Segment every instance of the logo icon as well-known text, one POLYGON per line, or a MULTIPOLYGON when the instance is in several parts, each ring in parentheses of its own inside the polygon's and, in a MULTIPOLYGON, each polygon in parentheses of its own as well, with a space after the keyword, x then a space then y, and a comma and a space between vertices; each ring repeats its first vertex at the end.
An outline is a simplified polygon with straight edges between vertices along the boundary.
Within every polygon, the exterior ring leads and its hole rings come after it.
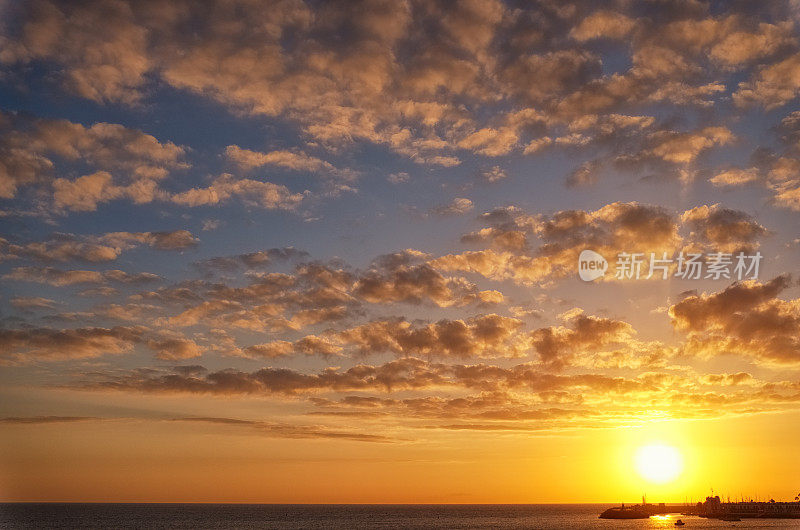
POLYGON ((578 261, 578 270, 580 278, 584 281, 589 282, 604 276, 608 268, 608 261, 601 255, 594 251, 586 249, 581 252, 578 261))

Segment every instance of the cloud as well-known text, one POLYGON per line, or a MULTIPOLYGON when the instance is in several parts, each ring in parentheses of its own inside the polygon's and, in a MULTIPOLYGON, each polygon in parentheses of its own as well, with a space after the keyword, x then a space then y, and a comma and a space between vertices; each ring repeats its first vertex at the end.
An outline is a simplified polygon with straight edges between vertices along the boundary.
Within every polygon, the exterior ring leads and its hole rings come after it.
MULTIPOLYGON (((572 89, 600 73, 599 58, 585 50, 565 49, 525 55, 518 61, 492 56, 505 48, 493 46, 496 35, 523 33, 521 14, 510 15, 498 1, 465 7, 456 14, 437 5, 413 10, 404 5, 375 7, 370 9, 321 8, 326 15, 316 17, 304 3, 282 4, 267 15, 242 5, 237 8, 218 4, 213 22, 205 11, 189 6, 173 9, 168 17, 158 16, 150 5, 121 3, 109 10, 109 25, 115 29, 114 39, 103 40, 103 35, 85 35, 84 23, 98 15, 89 8, 39 2, 15 12, 15 29, 9 36, 10 50, 2 59, 9 65, 42 60, 62 64, 69 80, 93 74, 109 81, 97 92, 88 91, 86 83, 66 83, 69 88, 90 99, 135 101, 141 94, 146 74, 156 77, 168 85, 208 96, 242 112, 289 117, 320 143, 337 145, 357 138, 383 144, 422 163, 452 165, 460 161, 447 150, 466 149, 488 157, 509 153, 519 142, 515 127, 479 125, 472 115, 452 101, 452 94, 463 94, 487 102, 504 92, 539 101, 572 89), (396 53, 409 39, 428 43, 411 55, 396 53), (281 44, 284 33, 292 33, 305 44, 290 50, 281 44), (260 33, 241 23, 242 18, 259 21, 267 29, 260 33), (188 38, 182 28, 190 21, 203 44, 188 38), (60 46, 40 46, 44 42, 52 43, 52 34, 61 36, 60 46), (432 98, 443 89, 449 98, 432 98), (452 138, 440 132, 445 128, 455 132, 452 138), (88 58, 87 50, 105 51, 88 58)), ((250 168, 273 164, 294 169, 331 171, 329 164, 299 151, 260 153, 232 145, 227 152, 234 161, 250 168)))
POLYGON ((65 261, 80 260, 92 262, 110 261, 116 259, 122 252, 121 248, 108 244, 97 238, 80 237, 70 234, 55 234, 48 240, 18 245, 4 241, 0 242, 0 247, 3 251, 6 259, 26 258, 44 261, 65 261))
POLYGON ((448 204, 444 205, 440 205, 431 209, 430 212, 437 215, 447 216, 450 215, 460 215, 468 212, 473 209, 473 204, 471 200, 466 198, 455 198, 448 204))
POLYGON ((741 168, 732 168, 718 173, 708 180, 715 186, 720 187, 733 187, 745 185, 759 180, 759 173, 757 168, 739 169, 741 168))
POLYGON ((158 322, 168 327, 187 327, 199 325, 219 329, 235 328, 253 331, 285 331, 323 322, 340 320, 349 316, 358 306, 356 299, 348 293, 353 281, 350 273, 341 269, 335 269, 319 263, 304 263, 296 266, 294 274, 260 272, 252 271, 247 273, 248 282, 242 286, 230 286, 222 282, 195 280, 149 292, 140 293, 130 299, 137 301, 161 304, 167 307, 172 315, 161 318, 158 322))
POLYGON ((687 353, 703 356, 732 354, 755 358, 763 361, 783 364, 800 362, 800 302, 796 300, 783 300, 777 297, 791 284, 789 275, 782 275, 764 283, 753 281, 736 283, 717 293, 690 296, 670 307, 669 314, 676 329, 688 334, 684 349, 687 353))
MULTIPOLYGON (((3 271, 5 281, 77 287, 54 295, 36 292, 6 297, 15 329, 3 330, 7 363, 82 358, 57 383, 83 369, 74 387, 111 391, 269 396, 332 418, 427 419, 419 426, 479 430, 616 425, 657 416, 694 417, 794 407, 800 396, 798 383, 778 380, 773 364, 797 362, 797 303, 782 282, 740 282, 718 293, 684 292, 650 316, 658 320, 668 309, 677 335, 667 342, 644 340, 623 317, 568 311, 551 322, 547 316, 559 302, 520 299, 528 290, 574 277, 578 253, 590 248, 612 259, 617 252, 670 253, 692 249, 753 252, 769 234, 766 220, 736 209, 758 189, 731 190, 731 205, 699 203, 681 210, 637 202, 598 203, 575 187, 594 185, 604 174, 629 169, 640 180, 702 176, 718 187, 764 186, 773 206, 800 211, 800 138, 797 112, 785 116, 767 144, 739 167, 719 164, 718 155, 746 148, 754 133, 736 121, 727 105, 791 106, 797 95, 797 32, 784 5, 758 10, 736 3, 720 9, 695 1, 609 4, 466 2, 453 10, 446 2, 274 3, 269 8, 239 1, 157 3, 113 0, 77 4, 55 0, 34 0, 13 6, 0 24, 0 61, 6 79, 15 86, 82 97, 126 117, 162 104, 162 91, 218 104, 276 140, 268 143, 228 139, 214 157, 127 126, 32 117, 12 112, 0 114, 0 195, 9 201, 4 217, 106 211, 111 203, 140 204, 214 231, 231 208, 301 212, 309 221, 319 200, 350 190, 357 173, 333 165, 337 161, 388 159, 365 167, 379 177, 344 213, 364 223, 363 202, 388 181, 453 191, 431 214, 473 215, 474 203, 457 195, 524 186, 525 171, 568 166, 572 174, 552 175, 590 202, 579 208, 527 211, 511 206, 487 211, 463 232, 462 247, 399 251, 350 266, 338 259, 322 262, 292 248, 241 248, 226 256, 207 252, 175 283, 144 286, 156 275, 52 264, 149 257, 152 249, 183 251, 199 243, 189 231, 37 236, 9 235, 0 244, 2 258, 43 261, 14 263, 3 271), (691 356, 705 356, 732 353, 767 370, 722 374, 694 373, 691 356), (126 369, 137 361, 103 358, 134 351, 158 360, 156 368, 126 369), (53 312, 53 300, 87 287, 78 306, 53 312), (214 358, 215 368, 163 367, 204 357, 214 358), (234 357, 239 368, 221 369, 217 359, 234 357), (259 361, 276 366, 244 370, 240 365, 259 361), (39 322, 61 323, 66 329, 39 328, 39 322), (209 164, 175 179, 190 164, 209 164), (408 171, 407 162, 429 166, 408 171), (491 190, 476 180, 499 183, 491 190)), ((331 428, 213 417, 181 419, 293 437, 348 437, 362 434, 331 428)), ((468 226, 465 217, 445 224, 468 226)))
POLYGON ((724 65, 732 66, 753 61, 773 54, 782 48, 792 47, 794 39, 790 22, 784 22, 778 25, 761 22, 748 29, 744 23, 737 27, 737 17, 729 17, 720 22, 719 26, 728 26, 721 29, 718 39, 710 49, 710 57, 724 65))
POLYGON ((626 343, 630 341, 635 333, 631 325, 626 322, 586 315, 579 311, 567 314, 565 320, 569 327, 559 326, 537 329, 532 334, 532 345, 545 365, 554 368, 561 368, 569 364, 573 356, 582 352, 590 352, 613 343, 626 343))
POLYGON ((607 257, 615 256, 621 252, 671 255, 681 249, 752 253, 770 232, 747 213, 717 205, 703 205, 677 215, 662 207, 632 202, 615 202, 594 211, 566 210, 547 215, 529 215, 515 207, 499 208, 483 214, 478 218, 488 226, 462 236, 461 241, 468 244, 484 246, 482 250, 443 255, 429 259, 429 264, 437 270, 476 273, 497 281, 510 279, 523 284, 545 283, 573 275, 578 256, 583 249, 591 249, 607 257))
POLYGON ((469 305, 483 308, 503 304, 506 298, 498 290, 479 290, 476 285, 462 278, 445 276, 426 263, 427 255, 411 250, 380 256, 365 270, 353 270, 341 264, 307 261, 296 264, 291 273, 262 271, 276 260, 306 258, 307 254, 288 247, 225 257, 213 258, 196 263, 199 269, 207 274, 205 279, 191 280, 130 296, 127 304, 96 307, 97 316, 133 321, 144 310, 151 319, 148 324, 161 328, 204 328, 211 333, 209 348, 231 355, 280 356, 298 354, 338 355, 338 344, 327 345, 328 334, 304 342, 277 340, 246 349, 226 333, 216 333, 222 330, 281 333, 296 331, 324 323, 334 323, 362 316, 378 306, 388 306, 399 303, 444 307, 461 307, 469 305), (223 273, 211 280, 210 273, 223 273))
POLYGON ((364 442, 376 442, 380 443, 393 442, 392 438, 383 435, 363 433, 355 431, 345 431, 335 430, 325 426, 272 422, 219 417, 184 417, 175 419, 171 421, 184 422, 203 423, 236 427, 248 427, 258 434, 266 436, 293 439, 337 439, 364 442))
MULTIPOLYGON (((188 150, 171 142, 160 142, 154 137, 141 131, 110 123, 96 123, 88 127, 64 120, 51 120, 3 113, 0 117, 0 151, 3 155, 0 165, 0 197, 14 198, 20 186, 33 186, 45 191, 40 209, 60 213, 72 211, 87 212, 96 211, 99 205, 116 200, 128 200, 136 204, 171 202, 190 207, 220 204, 236 197, 246 204, 272 209, 293 210, 306 195, 292 193, 285 186, 248 178, 237 178, 227 173, 215 178, 210 186, 169 193, 160 186, 173 170, 190 167, 184 160, 188 150), (62 176, 69 173, 69 164, 86 164, 92 171, 75 178, 62 176)), ((269 165, 304 171, 325 172, 339 179, 352 180, 356 175, 354 171, 338 169, 328 163, 300 152, 278 151, 264 154, 231 145, 226 152, 229 158, 246 169, 269 165)))
POLYGON ((36 118, 25 115, 0 113, 0 151, 3 155, 0 164, 0 197, 14 198, 20 186, 37 185, 46 189, 52 186, 53 204, 57 210, 94 211, 98 204, 126 197, 136 203, 148 203, 161 196, 157 183, 166 177, 170 171, 189 167, 184 160, 186 149, 171 142, 161 142, 154 137, 139 130, 127 128, 121 125, 101 122, 88 126, 64 120, 36 118), (65 164, 85 163, 97 170, 73 180, 56 173, 65 164), (51 178, 54 172, 57 178, 51 178))
POLYGON ((479 220, 490 226, 462 236, 461 241, 468 244, 488 243, 494 247, 507 250, 516 250, 521 251, 527 249, 529 244, 528 237, 534 230, 536 219, 532 216, 526 215, 518 207, 511 206, 493 209, 480 215, 479 220))
POLYGON ((30 425, 44 424, 61 423, 68 423, 90 421, 94 421, 100 418, 83 416, 28 416, 26 417, 4 417, 0 418, 0 423, 7 424, 30 425))
POLYGON ((481 294, 473 283, 457 277, 446 277, 429 264, 419 262, 426 257, 423 253, 409 249, 398 253, 382 256, 375 260, 372 267, 358 276, 352 287, 352 294, 362 300, 377 304, 384 304, 400 302, 418 304, 429 301, 440 307, 461 306, 480 300, 481 294))
MULTIPOLYGON (((770 17, 735 5, 713 15, 698 5, 649 4, 643 11, 621 4, 597 10, 576 3, 557 9, 536 3, 511 10, 499 1, 465 5, 456 13, 439 5, 370 3, 369 7, 320 6, 285 1, 266 14, 247 4, 216 2, 212 11, 188 4, 173 7, 167 17, 152 4, 123 1, 89 7, 41 0, 13 9, 3 34, 5 46, 0 60, 15 72, 27 65, 52 65, 67 89, 95 101, 135 105, 149 94, 151 81, 220 102, 236 114, 275 116, 297 128, 308 141, 305 148, 257 151, 230 144, 225 151, 229 160, 242 170, 271 167, 333 175, 349 181, 357 176, 309 153, 310 149, 327 148, 335 152, 361 141, 383 146, 418 163, 450 167, 460 164, 464 153, 494 158, 520 151, 532 155, 548 145, 563 148, 596 145, 612 151, 598 158, 655 167, 694 164, 705 150, 732 142, 732 132, 722 125, 686 132, 668 130, 669 122, 657 124, 661 131, 645 134, 656 122, 655 117, 627 116, 619 111, 653 104, 711 106, 731 95, 728 87, 749 74, 732 96, 739 102, 787 101, 797 94, 790 75, 798 39, 784 12, 770 17), (605 60, 602 39, 621 41, 620 62, 605 60), (86 35, 86 27, 100 12, 111 30, 86 35), (298 46, 286 46, 288 34, 298 46)), ((172 200, 186 206, 219 205, 235 197, 248 204, 273 209, 294 210, 301 197, 276 183, 220 176, 211 186, 165 192, 154 178, 122 178, 108 167, 96 167, 77 178, 56 181, 58 209, 88 211, 107 201, 125 199, 140 203, 172 200)), ((30 174, 48 173, 52 160, 35 152, 9 153, 7 174, 24 183, 30 174)), ((570 180, 577 185, 592 174, 582 170, 570 180)), ((17 184, 8 180, 4 193, 14 195, 17 184)), ((151 170, 168 169, 164 163, 152 163, 151 170)))
POLYGON ((116 232, 104 234, 101 239, 121 247, 128 245, 144 244, 158 250, 183 250, 191 248, 197 245, 198 240, 187 230, 176 230, 172 231, 142 232, 116 232))
POLYGON ((472 243, 486 242, 497 248, 446 255, 429 260, 432 267, 442 270, 477 273, 495 280, 511 279, 524 284, 544 282, 574 274, 574 266, 581 251, 588 248, 608 256, 623 252, 645 252, 674 251, 681 241, 675 216, 664 208, 632 202, 628 203, 617 202, 605 206, 593 212, 574 210, 559 211, 551 215, 530 216, 515 208, 498 209, 483 215, 482 219, 491 227, 466 235, 464 241, 472 243), (526 250, 532 237, 538 238, 539 245, 530 253, 526 250))
MULTIPOLYGON (((249 372, 229 368, 211 372, 200 366, 185 366, 99 371, 78 375, 67 387, 74 390, 160 394, 198 394, 222 397, 249 395, 295 399, 299 407, 305 402, 313 406, 312 416, 335 418, 437 420, 434 424, 422 421, 421 426, 434 427, 442 419, 476 422, 488 428, 496 422, 513 421, 514 425, 550 429, 569 426, 632 425, 651 416, 631 417, 631 411, 646 407, 656 415, 677 418, 716 417, 728 414, 730 409, 720 405, 739 405, 737 415, 782 410, 800 400, 800 385, 790 381, 762 381, 745 372, 702 374, 688 368, 663 364, 608 364, 602 366, 640 370, 637 375, 625 376, 575 371, 582 366, 592 366, 580 360, 610 360, 622 348, 630 347, 630 356, 656 354, 652 344, 640 343, 631 338, 632 328, 623 322, 585 315, 576 309, 561 316, 565 325, 541 329, 549 332, 532 334, 542 351, 556 351, 558 358, 573 368, 569 373, 553 373, 547 363, 529 362, 513 365, 488 364, 483 360, 474 364, 446 364, 408 357, 379 364, 356 364, 348 368, 329 367, 314 371, 268 367, 249 372)), ((199 418, 177 419, 259 428, 262 422, 232 418, 199 418)))
POLYGON ((781 141, 790 148, 795 148, 800 147, 800 111, 793 111, 784 117, 776 129, 781 136, 781 141))
POLYGON ((319 355, 324 357, 340 355, 342 351, 341 347, 326 338, 310 335, 293 342, 285 341, 275 341, 267 343, 250 346, 243 350, 245 355, 256 358, 273 358, 298 355, 319 355))
POLYGON ((653 145, 644 154, 677 164, 687 164, 693 162, 701 152, 717 145, 724 145, 730 143, 735 137, 726 127, 707 127, 697 131, 684 133, 669 131, 658 132, 651 135, 650 140, 653 145))
POLYGON ((160 277, 154 274, 145 272, 135 273, 129 273, 119 270, 94 271, 90 270, 63 270, 51 267, 25 266, 27 267, 16 267, 2 277, 2 279, 43 283, 59 287, 80 284, 102 284, 108 282, 115 282, 129 284, 141 284, 158 281, 160 277))
POLYGON ((515 86, 514 91, 531 103, 536 104, 568 93, 580 87, 599 75, 601 71, 601 65, 599 57, 587 50, 569 49, 564 49, 539 54, 521 55, 500 74, 507 87, 515 86))
MULTIPOLYGON (((135 303, 126 303, 122 304, 112 303, 108 303, 94 306, 91 310, 80 314, 80 318, 84 319, 84 321, 90 321, 94 319, 113 320, 129 323, 141 323, 150 322, 154 316, 158 314, 161 308, 154 305, 135 303)), ((64 314, 59 314, 54 318, 64 318, 64 314)))
POLYGON ((800 161, 796 158, 784 157, 780 157, 772 163, 767 176, 767 186, 774 192, 774 201, 778 206, 786 208, 796 211, 800 211, 800 177, 798 177, 798 171, 800 168, 800 161))
MULTIPOLYGON (((364 442, 385 443, 395 441, 391 438, 383 435, 333 429, 329 426, 288 423, 221 417, 193 416, 171 418, 166 421, 224 426, 232 428, 248 428, 255 434, 271 437, 295 439, 335 439, 364 442)), ((45 425, 57 423, 70 423, 106 421, 110 418, 106 418, 83 416, 28 416, 24 417, 0 417, 0 424, 13 425, 45 425)))
POLYGON ((34 359, 57 360, 88 358, 109 354, 118 354, 130 352, 141 337, 142 330, 135 327, 91 328, 62 329, 60 330, 45 328, 7 329, 0 330, 0 343, 3 351, 2 360, 7 361, 17 361, 34 359))
POLYGON ((195 341, 180 337, 179 334, 174 336, 164 336, 147 341, 147 346, 155 352, 157 358, 164 360, 178 360, 194 358, 202 355, 203 351, 195 341))
POLYGON ((243 372, 232 369, 206 373, 200 376, 144 371, 136 371, 96 382, 87 382, 77 387, 88 390, 102 390, 135 391, 151 393, 191 393, 221 395, 250 394, 292 394, 325 391, 372 390, 384 391, 422 388, 437 384, 444 384, 445 380, 438 372, 437 368, 417 359, 399 359, 380 366, 360 365, 341 371, 334 368, 327 368, 317 374, 306 374, 285 368, 265 368, 252 372, 243 372))
POLYGON ((54 233, 48 240, 19 244, 9 242, 0 238, 0 248, 2 259, 32 259, 46 262, 57 261, 74 261, 101 262, 114 260, 124 251, 143 245, 159 250, 183 250, 191 248, 197 244, 197 240, 187 230, 177 230, 173 231, 147 232, 115 232, 98 235, 77 235, 66 233, 54 233))
POLYGON ((392 184, 399 184, 408 182, 411 176, 406 172, 398 172, 390 174, 386 180, 392 184))
POLYGON ((591 161, 582 164, 568 176, 566 183, 567 187, 575 187, 588 186, 594 184, 597 180, 597 173, 601 166, 601 164, 597 161, 591 161))
POLYGON ((78 293, 78 296, 87 297, 107 297, 114 296, 119 294, 118 290, 112 287, 106 286, 101 286, 92 288, 84 289, 78 293))
MULTIPOLYGON (((748 72, 755 65, 778 64, 788 51, 796 48, 797 43, 790 24, 784 21, 775 24, 760 20, 750 12, 732 7, 715 16, 710 16, 704 8, 694 10, 685 3, 678 12, 673 4, 650 5, 645 12, 622 9, 598 11, 583 17, 576 16, 577 21, 569 34, 578 41, 606 38, 623 40, 629 47, 632 65, 629 69, 590 80, 563 100, 558 109, 570 115, 601 112, 623 107, 632 103, 659 102, 706 106, 714 105, 716 97, 727 91, 726 83, 733 72, 748 72)), ((746 99, 745 93, 758 81, 742 82, 735 98, 746 99)))
POLYGON ((486 181, 490 183, 493 183, 507 178, 507 174, 505 170, 502 169, 498 166, 494 166, 487 170, 486 170, 481 173, 481 177, 486 181))
MULTIPOLYGON (((316 416, 371 419, 390 417, 396 418, 480 420, 484 422, 509 421, 521 422, 534 421, 538 427, 551 429, 563 426, 631 425, 650 416, 632 418, 630 410, 647 406, 660 415, 666 414, 674 418, 716 417, 727 414, 726 404, 748 405, 739 413, 754 413, 778 410, 800 400, 800 388, 795 382, 762 382, 745 373, 699 375, 691 371, 649 371, 630 378, 592 373, 556 374, 543 372, 535 365, 523 364, 507 367, 483 364, 439 364, 408 358, 376 366, 360 364, 346 370, 330 368, 311 374, 288 369, 265 368, 250 373, 230 369, 210 373, 200 367, 178 367, 174 370, 152 369, 84 376, 69 387, 77 390, 139 392, 158 394, 201 394, 221 396, 278 394, 308 401, 316 407, 316 416), (478 393, 463 395, 464 390, 478 393), (455 396, 449 392, 463 390, 455 396)), ((188 419, 180 421, 205 421, 234 426, 259 426, 258 422, 228 418, 188 419)))
POLYGON ((504 155, 509 153, 517 143, 518 138, 515 132, 510 128, 498 129, 486 127, 471 133, 458 142, 458 147, 474 151, 479 154, 494 157, 504 155))
POLYGON ((267 153, 259 152, 241 148, 236 145, 228 145, 225 152, 227 158, 243 169, 248 170, 265 166, 274 166, 297 171, 306 171, 313 172, 326 171, 333 172, 337 169, 331 164, 302 152, 296 152, 284 150, 274 151, 267 153))
POLYGON ((545 136, 546 137, 537 138, 531 141, 525 148, 523 152, 526 155, 535 153, 553 144, 552 138, 545 136))
POLYGON ((134 15, 130 6, 122 2, 105 2, 101 5, 60 4, 47 2, 34 2, 22 10, 11 11, 12 16, 24 11, 24 20, 16 20, 20 25, 14 27, 17 38, 3 58, 3 62, 57 61, 64 66, 62 74, 64 83, 72 91, 83 97, 100 102, 109 101, 136 102, 139 98, 139 87, 145 82, 145 75, 152 66, 147 51, 147 30, 134 22, 134 15), (95 53, 85 53, 95 49, 95 53))
POLYGON ((205 259, 197 262, 195 265, 202 270, 209 272, 233 272, 241 270, 249 270, 266 268, 271 265, 276 261, 293 260, 305 259, 309 256, 307 252, 296 249, 293 247, 283 247, 264 250, 231 256, 224 256, 205 259))
POLYGON ((71 181, 63 178, 56 179, 53 183, 54 192, 53 199, 55 208, 73 211, 95 211, 100 203, 126 198, 137 204, 148 203, 164 193, 157 189, 156 182, 152 180, 141 181, 125 186, 118 186, 114 184, 112 175, 104 170, 92 174, 83 176, 71 181))
POLYGON ((402 319, 377 320, 337 332, 328 333, 325 337, 307 336, 295 342, 279 341, 254 346, 244 349, 245 353, 252 356, 271 358, 298 354, 327 356, 338 355, 348 352, 356 356, 365 356, 389 353, 404 357, 416 356, 476 358, 520 357, 525 351, 526 343, 519 331, 522 325, 521 320, 490 314, 462 320, 452 320, 444 319, 430 324, 416 325, 402 319))
POLYGON ((443 320, 417 328, 406 321, 383 321, 373 322, 342 332, 339 337, 356 348, 360 354, 370 354, 386 351, 405 356, 426 355, 450 357, 516 357, 521 355, 524 350, 524 344, 517 340, 517 332, 523 323, 516 319, 490 314, 463 320, 443 320))
POLYGON ((763 305, 775 299, 777 295, 788 287, 791 279, 786 275, 775 278, 767 283, 749 282, 737 283, 720 292, 709 295, 690 295, 670 308, 670 315, 673 320, 673 324, 679 329, 687 331, 701 331, 706 328, 712 326, 717 322, 763 305))
POLYGON ((766 236, 769 232, 749 215, 741 211, 723 207, 719 204, 698 206, 681 214, 681 222, 692 231, 689 237, 692 241, 703 246, 709 251, 752 254, 758 247, 760 238, 766 236))
POLYGON ((624 38, 630 34, 636 26, 636 21, 623 14, 610 11, 596 11, 582 20, 580 23, 571 30, 570 35, 578 41, 585 41, 593 39, 605 38, 619 40, 624 38))
MULTIPOLYGON (((208 188, 193 188, 171 194, 161 188, 161 183, 173 170, 190 167, 184 160, 188 150, 171 142, 160 142, 154 137, 141 131, 110 123, 96 123, 88 127, 64 120, 52 120, 3 113, 0 117, 0 151, 3 155, 0 165, 0 197, 13 198, 20 186, 35 186, 44 190, 49 198, 42 207, 55 212, 81 211, 86 212, 96 211, 100 204, 125 199, 137 204, 170 201, 187 207, 220 204, 236 196, 247 204, 273 209, 293 209, 303 198, 303 194, 293 194, 284 186, 252 179, 238 179, 229 174, 219 175, 208 188), (87 164, 93 171, 75 178, 62 176, 69 164, 87 164)), ((231 159, 246 168, 274 165, 295 170, 325 171, 341 179, 352 180, 356 174, 349 170, 340 170, 321 160, 302 153, 279 151, 266 154, 242 149, 234 145, 225 151, 231 159)))
MULTIPOLYGON (((469 3, 454 11, 437 2, 428 5, 379 2, 349 6, 282 2, 267 13, 246 3, 215 2, 212 10, 187 3, 172 7, 167 14, 151 3, 119 1, 88 5, 39 0, 11 9, 3 29, 3 50, 0 60, 9 70, 22 72, 28 65, 50 65, 66 90, 94 101, 138 105, 157 83, 225 104, 234 113, 277 117, 292 124, 315 145, 335 149, 360 141, 382 145, 419 163, 450 166, 460 163, 459 150, 493 158, 524 148, 529 153, 559 137, 566 145, 580 137, 562 134, 572 120, 615 113, 620 108, 658 103, 708 106, 729 94, 728 85, 745 77, 732 97, 739 103, 782 104, 795 97, 798 85, 792 77, 797 40, 788 14, 780 8, 768 15, 734 5, 713 14, 699 4, 656 3, 639 10, 622 4, 595 10, 586 5, 533 4, 512 8, 500 2, 469 3), (602 39, 620 41, 621 65, 605 60, 602 39), (537 114, 545 130, 534 130, 512 117, 537 114), (286 46, 288 35, 298 45, 286 46)), ((231 160, 247 169, 271 165, 294 170, 336 172, 329 163, 302 150, 252 151, 231 144, 228 149, 231 160)), ((663 155, 684 164, 697 149, 675 147, 663 155)), ((47 169, 44 159, 18 157, 19 166, 34 171, 47 169)), ((61 203, 65 207, 90 208, 88 201, 61 203)), ((111 200, 121 191, 103 191, 98 201, 111 200)))
POLYGON ((19 309, 27 310, 34 309, 52 309, 58 304, 53 300, 41 297, 15 297, 10 299, 11 305, 19 309))
POLYGON ((293 193, 285 186, 268 182, 244 178, 237 178, 229 174, 222 174, 213 180, 210 186, 203 188, 194 188, 172 195, 171 200, 178 205, 192 207, 215 205, 227 202, 233 198, 237 198, 247 205, 268 209, 291 210, 295 209, 304 199, 304 194, 293 193))
POLYGON ((749 17, 732 10, 717 17, 685 17, 665 25, 654 35, 654 39, 661 39, 661 43, 690 57, 706 53, 714 64, 726 68, 732 68, 775 53, 783 46, 792 44, 791 27, 784 22, 778 25, 757 21, 753 17, 749 17))
POLYGON ((769 109, 783 105, 794 99, 800 90, 800 58, 796 53, 780 61, 763 66, 751 79, 741 82, 733 96, 734 101, 737 105, 744 106, 755 103, 769 109))
POLYGON ((202 231, 211 231, 215 230, 220 227, 224 223, 220 220, 216 219, 205 219, 202 224, 202 231))

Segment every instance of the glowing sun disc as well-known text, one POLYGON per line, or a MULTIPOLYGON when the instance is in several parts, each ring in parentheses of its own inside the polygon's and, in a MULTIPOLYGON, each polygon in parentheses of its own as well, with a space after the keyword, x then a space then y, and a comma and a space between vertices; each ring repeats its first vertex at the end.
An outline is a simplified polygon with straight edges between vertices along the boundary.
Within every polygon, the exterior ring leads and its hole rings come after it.
POLYGON ((651 482, 658 483, 664 483, 672 481, 679 476, 683 469, 683 459, 679 451, 674 447, 661 444, 655 444, 642 447, 638 449, 635 455, 635 466, 638 473, 645 479, 651 482))

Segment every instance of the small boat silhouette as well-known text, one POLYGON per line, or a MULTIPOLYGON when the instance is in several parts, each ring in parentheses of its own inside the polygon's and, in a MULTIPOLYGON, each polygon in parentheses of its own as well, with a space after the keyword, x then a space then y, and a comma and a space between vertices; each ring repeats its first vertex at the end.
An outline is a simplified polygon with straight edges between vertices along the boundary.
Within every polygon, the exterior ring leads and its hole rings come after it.
POLYGON ((680 519, 679 519, 673 524, 676 526, 683 526, 686 524, 680 519))

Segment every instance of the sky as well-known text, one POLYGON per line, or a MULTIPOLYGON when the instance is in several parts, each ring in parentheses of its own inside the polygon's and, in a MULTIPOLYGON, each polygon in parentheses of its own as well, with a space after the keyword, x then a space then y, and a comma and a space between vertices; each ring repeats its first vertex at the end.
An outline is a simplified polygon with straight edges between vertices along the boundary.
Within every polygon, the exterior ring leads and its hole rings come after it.
POLYGON ((800 223, 800 7, 795 0, 766 2, 675 0, 591 2, 410 1, 326 2, 221 0, 212 2, 0 0, 0 500, 89 501, 353 503, 593 502, 698 500, 711 493, 788 501, 798 494, 800 415, 800 223), (653 444, 674 447, 683 463, 673 479, 661 483, 636 470, 634 453, 653 444), (605 273, 585 282, 579 275, 582 251, 591 250, 605 273))

